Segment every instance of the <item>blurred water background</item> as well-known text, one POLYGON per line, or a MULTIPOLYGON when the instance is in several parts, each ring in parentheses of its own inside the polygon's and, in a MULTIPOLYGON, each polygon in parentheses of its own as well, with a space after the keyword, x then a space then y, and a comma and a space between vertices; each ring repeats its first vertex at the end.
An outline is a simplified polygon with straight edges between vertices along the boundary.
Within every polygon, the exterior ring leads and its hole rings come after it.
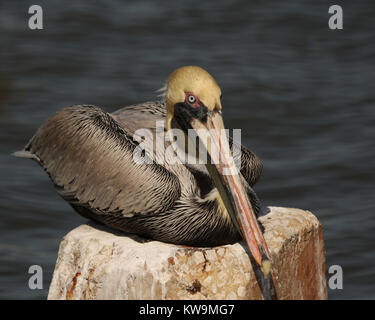
POLYGON ((315 213, 323 225, 327 255, 327 265, 341 265, 344 272, 344 290, 329 290, 329 299, 375 299, 375 218, 374 184, 375 164, 375 73, 375 4, 370 1, 275 1, 181 1, 170 2, 150 0, 124 1, 117 0, 87 1, 37 1, 44 10, 44 30, 34 32, 28 28, 28 8, 34 1, 0 1, 0 299, 46 299, 60 241, 64 234, 85 221, 58 196, 47 176, 36 163, 11 157, 10 153, 22 148, 40 125, 57 110, 73 104, 97 104, 110 113, 121 106, 156 99, 155 90, 161 87, 169 73, 179 66, 192 64, 204 67, 215 77, 223 91, 224 119, 228 128, 242 128, 242 142, 263 159, 264 173, 255 189, 264 204, 308 209, 315 213), (331 31, 328 27, 328 6, 341 3, 344 10, 344 31, 331 31), (44 272, 44 290, 28 289, 28 267, 33 264, 42 265, 44 272))

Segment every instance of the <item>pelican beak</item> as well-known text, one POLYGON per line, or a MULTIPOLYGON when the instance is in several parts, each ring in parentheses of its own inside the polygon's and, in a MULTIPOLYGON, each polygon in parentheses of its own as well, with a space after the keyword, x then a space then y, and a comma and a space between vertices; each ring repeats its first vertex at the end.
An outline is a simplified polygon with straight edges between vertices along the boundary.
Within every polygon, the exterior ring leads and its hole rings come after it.
POLYGON ((198 118, 192 118, 189 125, 195 130, 200 140, 204 145, 209 156, 210 163, 206 164, 209 173, 233 222, 245 241, 253 257, 262 269, 265 276, 267 276, 270 270, 270 254, 257 221, 255 214, 242 182, 240 171, 235 165, 224 128, 223 120, 219 112, 215 111, 210 111, 207 115, 207 121, 203 121, 198 118))

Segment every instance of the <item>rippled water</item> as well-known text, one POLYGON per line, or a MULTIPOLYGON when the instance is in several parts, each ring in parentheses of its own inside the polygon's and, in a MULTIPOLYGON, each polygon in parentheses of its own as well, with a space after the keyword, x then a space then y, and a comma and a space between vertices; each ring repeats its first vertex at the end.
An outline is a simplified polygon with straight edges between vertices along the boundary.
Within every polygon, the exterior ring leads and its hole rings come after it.
POLYGON ((344 271, 344 290, 329 290, 329 297, 333 299, 375 298, 375 259, 373 246, 375 238, 374 164, 375 110, 374 70, 375 52, 374 4, 369 1, 344 2, 344 31, 328 30, 328 1, 197 1, 165 4, 161 1, 75 1, 71 3, 51 1, 38 1, 44 10, 44 31, 32 31, 27 28, 28 8, 33 3, 26 1, 6 1, 0 4, 0 281, 0 298, 45 299, 47 294, 61 237, 85 220, 76 214, 55 192, 46 174, 33 162, 10 157, 9 153, 22 148, 38 127, 54 112, 68 105, 86 103, 99 105, 107 111, 114 111, 120 106, 154 99, 156 89, 162 86, 169 73, 177 67, 189 64, 201 65, 214 75, 223 90, 224 117, 228 128, 242 128, 242 141, 259 155, 264 164, 264 173, 256 189, 264 204, 308 209, 315 213, 323 225, 327 255, 327 266, 340 264, 344 271), (28 290, 28 269, 31 264, 42 265, 44 272, 44 290, 28 290))

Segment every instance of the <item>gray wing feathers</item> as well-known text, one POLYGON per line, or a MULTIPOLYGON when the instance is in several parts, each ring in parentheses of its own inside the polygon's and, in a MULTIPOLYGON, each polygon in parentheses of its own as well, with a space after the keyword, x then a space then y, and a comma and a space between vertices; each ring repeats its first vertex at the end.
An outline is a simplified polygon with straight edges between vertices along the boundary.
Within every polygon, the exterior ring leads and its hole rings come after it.
POLYGON ((26 147, 24 152, 29 153, 40 159, 40 163, 56 185, 59 193, 72 204, 90 208, 100 213, 115 212, 121 212, 123 216, 128 217, 139 214, 156 214, 166 210, 173 205, 180 194, 180 185, 176 176, 158 164, 136 164, 133 159, 133 154, 136 144, 131 137, 116 120, 96 106, 74 106, 63 109, 45 122, 26 147))
POLYGON ((165 122, 166 114, 166 110, 165 103, 161 101, 155 102, 147 102, 140 104, 128 106, 120 109, 110 115, 125 128, 129 134, 133 135, 136 130, 142 128, 146 128, 152 130, 156 128, 156 122, 159 121, 165 122))

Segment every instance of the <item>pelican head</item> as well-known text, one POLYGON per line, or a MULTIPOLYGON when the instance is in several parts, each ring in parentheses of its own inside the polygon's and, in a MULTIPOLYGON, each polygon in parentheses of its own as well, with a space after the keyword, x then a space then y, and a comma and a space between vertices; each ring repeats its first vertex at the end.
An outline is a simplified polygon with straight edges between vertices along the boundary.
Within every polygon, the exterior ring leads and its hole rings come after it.
POLYGON ((221 90, 213 77, 205 70, 197 66, 186 66, 179 68, 172 72, 168 79, 166 97, 168 115, 173 116, 175 105, 185 101, 188 95, 200 99, 196 100, 197 106, 200 101, 209 111, 216 110, 220 112, 222 108, 221 103, 221 90))
POLYGON ((223 120, 221 114, 222 110, 221 99, 221 90, 214 78, 205 70, 196 66, 184 66, 172 72, 168 79, 166 95, 167 111, 166 129, 181 128, 188 137, 188 129, 194 129, 200 141, 204 146, 210 159, 206 165, 208 171, 218 191, 218 201, 220 205, 224 206, 234 224, 244 239, 254 259, 262 268, 265 274, 269 272, 270 262, 270 256, 265 242, 241 179, 241 174, 235 167, 228 141, 225 135, 223 120))

